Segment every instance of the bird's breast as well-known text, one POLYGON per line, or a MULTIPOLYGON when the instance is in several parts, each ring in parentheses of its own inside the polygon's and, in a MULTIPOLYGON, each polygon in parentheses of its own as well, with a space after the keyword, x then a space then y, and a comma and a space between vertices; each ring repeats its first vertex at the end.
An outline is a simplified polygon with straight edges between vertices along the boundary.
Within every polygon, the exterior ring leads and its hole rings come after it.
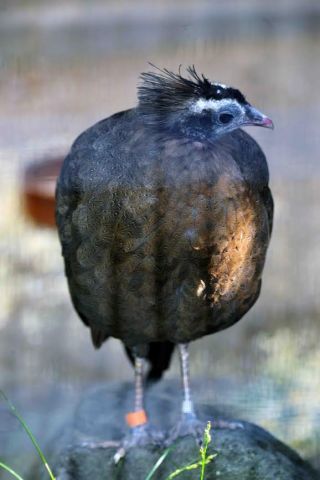
POLYGON ((180 183, 179 188, 166 192, 166 212, 163 224, 163 239, 166 244, 165 249, 173 258, 178 259, 184 264, 186 274, 194 275, 194 295, 205 297, 212 304, 233 300, 238 295, 249 295, 253 284, 260 275, 269 238, 267 216, 258 193, 253 191, 245 182, 238 178, 233 178, 227 174, 223 174, 214 182, 203 180, 183 185, 180 183), (190 268, 185 267, 189 262, 190 268))

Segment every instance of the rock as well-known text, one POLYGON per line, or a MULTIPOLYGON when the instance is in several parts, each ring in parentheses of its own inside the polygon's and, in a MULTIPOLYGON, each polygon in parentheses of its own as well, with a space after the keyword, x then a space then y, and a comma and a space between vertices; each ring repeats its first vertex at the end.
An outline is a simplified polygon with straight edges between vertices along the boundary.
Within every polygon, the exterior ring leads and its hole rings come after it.
MULTIPOLYGON (((133 394, 132 385, 127 383, 114 383, 91 391, 82 399, 74 416, 74 423, 61 435, 57 436, 57 447, 53 458, 57 461, 53 464, 58 480, 103 480, 145 480, 148 473, 164 451, 156 447, 136 448, 128 451, 126 457, 115 465, 113 457, 117 449, 115 446, 96 447, 95 445, 107 441, 114 442, 120 440, 126 431, 123 420, 125 412, 130 410, 133 394)), ((205 480, 319 480, 320 476, 309 464, 301 459, 298 454, 258 426, 242 421, 243 428, 212 430, 212 441, 208 452, 218 454, 206 468, 205 480)), ((148 389, 147 407, 153 426, 168 431, 179 417, 179 400, 177 396, 179 386, 172 382, 163 382, 148 389)), ((199 449, 192 437, 185 437, 178 441, 154 476, 152 480, 165 480, 174 470, 199 459, 199 449)), ((198 407, 199 415, 204 421, 228 418, 212 406, 203 405, 198 407)), ((176 476, 180 479, 197 479, 201 473, 198 469, 176 476)), ((47 474, 34 471, 30 477, 47 479, 47 474)))

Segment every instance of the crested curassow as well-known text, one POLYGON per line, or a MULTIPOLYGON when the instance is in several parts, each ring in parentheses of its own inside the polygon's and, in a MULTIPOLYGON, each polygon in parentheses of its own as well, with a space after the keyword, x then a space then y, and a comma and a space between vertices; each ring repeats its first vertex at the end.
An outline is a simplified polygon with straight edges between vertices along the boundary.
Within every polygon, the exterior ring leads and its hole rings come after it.
POLYGON ((144 358, 150 361, 149 379, 157 379, 168 366, 175 344, 180 350, 184 395, 181 419, 171 438, 189 433, 199 434, 198 423, 191 398, 189 382, 188 342, 231 326, 247 312, 259 296, 263 268, 272 228, 273 202, 268 185, 269 175, 265 157, 259 145, 239 127, 250 125, 273 128, 273 122, 250 104, 239 90, 219 83, 213 83, 189 66, 186 77, 163 68, 142 74, 138 92, 139 101, 136 107, 115 114, 95 124, 77 138, 64 162, 56 192, 56 216, 69 288, 74 307, 82 320, 90 329, 94 346, 98 348, 110 337, 121 339, 135 366, 136 399, 134 409, 126 418, 132 430, 126 441, 125 446, 159 441, 160 437, 149 428, 143 402, 143 370, 144 358))

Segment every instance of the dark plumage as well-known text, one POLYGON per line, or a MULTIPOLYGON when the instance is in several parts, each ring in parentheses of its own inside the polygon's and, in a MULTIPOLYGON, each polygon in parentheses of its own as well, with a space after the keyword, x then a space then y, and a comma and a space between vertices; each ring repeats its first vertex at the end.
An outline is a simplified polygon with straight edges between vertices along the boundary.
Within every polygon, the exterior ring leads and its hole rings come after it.
POLYGON ((178 74, 165 69, 161 70, 156 67, 157 72, 146 72, 141 74, 141 83, 138 88, 139 110, 144 117, 144 121, 150 124, 155 124, 158 129, 160 121, 166 121, 167 117, 170 112, 176 112, 184 108, 186 102, 202 98, 218 100, 226 99, 233 99, 242 104, 247 104, 245 97, 240 91, 231 87, 221 88, 221 84, 211 83, 203 74, 199 76, 194 67, 194 66, 186 68, 190 77, 183 77, 180 73, 178 74))
MULTIPOLYGON (((174 343, 166 341, 167 342, 153 342, 149 344, 147 352, 147 357, 150 364, 150 368, 146 379, 150 382, 154 382, 159 380, 161 378, 164 371, 169 368, 172 355, 175 347, 174 343)), ((131 348, 126 347, 126 352, 133 365, 134 363, 134 355, 130 349, 131 348)))
POLYGON ((226 328, 238 321, 257 300, 261 286, 261 277, 272 226, 273 204, 268 184, 269 175, 265 157, 257 143, 237 127, 248 124, 272 127, 272 122, 249 104, 238 90, 209 82, 204 76, 199 76, 192 66, 188 79, 166 70, 142 74, 138 107, 111 116, 85 131, 75 142, 64 163, 57 187, 57 220, 69 287, 74 306, 82 320, 91 330, 94 345, 99 348, 109 336, 120 338, 134 356, 149 357, 151 361, 151 376, 160 377, 162 370, 168 367, 174 344, 183 344, 226 328))

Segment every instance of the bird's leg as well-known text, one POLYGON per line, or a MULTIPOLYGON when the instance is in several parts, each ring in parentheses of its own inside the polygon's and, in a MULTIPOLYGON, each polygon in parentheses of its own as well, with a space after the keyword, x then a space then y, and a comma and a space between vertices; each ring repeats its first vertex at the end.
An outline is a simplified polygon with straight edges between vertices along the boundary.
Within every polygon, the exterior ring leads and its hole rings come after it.
MULTIPOLYGON (((191 428, 195 428, 196 430, 194 434, 199 442, 201 442, 205 426, 205 424, 198 420, 194 410, 194 406, 191 397, 190 384, 189 357, 188 344, 180 344, 179 346, 181 363, 181 372, 184 394, 184 399, 182 403, 182 421, 184 421, 191 424, 191 428), (199 437, 199 428, 202 428, 201 437, 199 437)), ((215 419, 211 421, 212 428, 223 429, 231 429, 244 428, 243 424, 240 422, 221 419, 215 419)))
POLYGON ((136 356, 135 359, 135 411, 145 410, 144 409, 144 394, 143 377, 143 373, 144 359, 140 357, 136 356))
POLYGON ((167 441, 168 445, 179 437, 190 435, 194 436, 199 444, 201 445, 205 424, 198 419, 195 413, 194 406, 191 396, 189 365, 189 355, 188 344, 179 344, 179 349, 181 370, 181 374, 183 390, 183 398, 181 412, 181 417, 177 425, 172 430, 167 441))
POLYGON ((183 389, 184 396, 182 404, 182 416, 188 418, 195 418, 194 406, 191 397, 190 381, 189 358, 189 353, 188 344, 179 344, 180 364, 181 370, 181 374, 183 389))
POLYGON ((143 375, 144 359, 141 357, 135 356, 134 368, 135 370, 135 393, 134 410, 126 415, 126 422, 130 428, 130 432, 126 436, 123 441, 121 446, 116 453, 113 460, 117 463, 125 454, 126 450, 132 447, 138 446, 155 445, 162 446, 164 439, 164 435, 160 432, 151 428, 149 425, 147 415, 144 408, 144 386, 143 375))
MULTIPOLYGON (((201 445, 206 424, 198 419, 195 413, 194 405, 191 396, 189 365, 189 357, 188 344, 179 344, 179 348, 181 369, 181 373, 184 397, 182 402, 181 417, 176 426, 172 429, 166 442, 168 446, 178 438, 189 435, 194 436, 197 442, 201 445)), ((238 422, 234 422, 220 419, 215 419, 210 421, 213 428, 222 429, 229 429, 244 428, 242 424, 238 422)))
POLYGON ((134 411, 127 414, 126 419, 128 425, 135 431, 135 429, 141 427, 147 423, 147 416, 144 407, 144 394, 143 375, 144 359, 140 357, 136 356, 134 364, 135 376, 135 396, 134 411))

